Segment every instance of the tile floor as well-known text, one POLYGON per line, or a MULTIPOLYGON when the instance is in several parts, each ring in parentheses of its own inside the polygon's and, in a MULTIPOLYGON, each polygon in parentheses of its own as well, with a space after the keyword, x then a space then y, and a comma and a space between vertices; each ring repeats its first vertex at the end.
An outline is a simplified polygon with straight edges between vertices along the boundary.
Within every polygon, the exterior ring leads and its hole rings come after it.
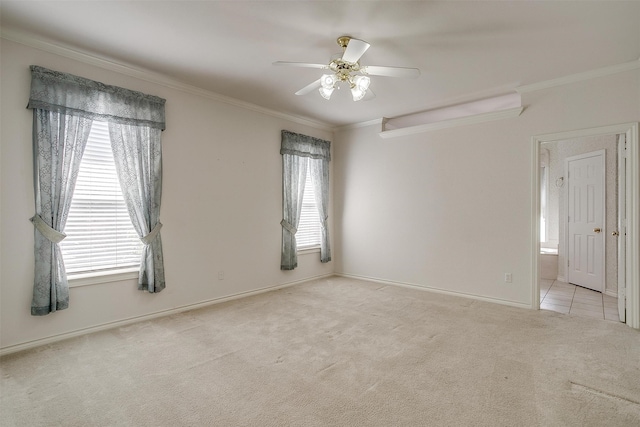
POLYGON ((567 314, 596 318, 613 321, 619 321, 617 305, 617 298, 584 288, 556 280, 546 280, 542 279, 540 283, 540 308, 567 314))

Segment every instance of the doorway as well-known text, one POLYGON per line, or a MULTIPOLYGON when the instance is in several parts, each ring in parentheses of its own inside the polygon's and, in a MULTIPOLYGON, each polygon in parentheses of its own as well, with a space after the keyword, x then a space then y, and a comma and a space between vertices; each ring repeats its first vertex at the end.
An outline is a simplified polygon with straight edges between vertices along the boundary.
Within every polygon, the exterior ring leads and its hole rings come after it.
MULTIPOLYGON (((541 247, 553 246, 553 242, 540 244, 541 236, 549 234, 549 218, 543 211, 545 203, 541 203, 541 194, 544 195, 545 169, 540 167, 540 157, 546 150, 542 145, 560 141, 609 135, 623 135, 626 142, 626 153, 623 157, 626 167, 620 168, 621 193, 619 197, 623 202, 620 217, 627 220, 622 222, 622 228, 618 229, 616 218, 612 218, 614 225, 607 227, 593 227, 607 230, 607 240, 617 241, 620 255, 618 264, 618 285, 617 294, 621 302, 621 315, 626 314, 625 323, 634 328, 640 328, 640 268, 637 262, 632 262, 640 255, 639 242, 639 228, 640 198, 637 191, 640 189, 639 170, 638 123, 631 123, 583 130, 536 136, 532 137, 532 200, 532 228, 533 254, 532 259, 533 281, 532 308, 538 309, 540 305, 540 273, 541 247), (614 235, 614 240, 609 234, 619 232, 619 236, 614 235), (543 222, 540 218, 545 218, 548 223, 543 222)), ((565 257, 559 257, 559 265, 558 278, 566 279, 568 275, 566 258, 567 238, 560 237, 556 247, 564 248, 565 257)), ((547 182, 562 186, 564 181, 546 177, 547 182)), ((560 235, 566 235, 566 229, 560 235)), ((614 160, 619 160, 614 156, 614 160)))

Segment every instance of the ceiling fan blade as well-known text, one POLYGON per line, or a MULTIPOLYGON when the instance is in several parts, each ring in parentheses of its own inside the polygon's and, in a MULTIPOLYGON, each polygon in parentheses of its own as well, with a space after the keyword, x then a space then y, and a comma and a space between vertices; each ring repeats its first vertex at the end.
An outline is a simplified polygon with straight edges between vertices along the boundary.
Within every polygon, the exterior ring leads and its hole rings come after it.
POLYGON ((362 101, 367 101, 371 100, 376 97, 375 93, 370 89, 368 89, 365 95, 362 99, 362 101))
POLYGON ((416 68, 393 67, 383 66, 360 66, 360 72, 367 75, 386 76, 394 77, 413 78, 417 78, 420 74, 420 70, 416 68))
POLYGON ((316 89, 320 88, 321 86, 321 79, 319 79, 315 81, 296 92, 295 95, 305 95, 311 92, 316 89))
POLYGON ((293 62, 281 61, 277 61, 272 64, 278 66, 288 66, 299 67, 308 68, 329 69, 328 65, 324 64, 315 64, 311 63, 293 62))
POLYGON ((348 62, 353 63, 359 62, 358 61, 370 46, 370 44, 364 41, 357 39, 351 38, 348 43, 341 60, 348 62))

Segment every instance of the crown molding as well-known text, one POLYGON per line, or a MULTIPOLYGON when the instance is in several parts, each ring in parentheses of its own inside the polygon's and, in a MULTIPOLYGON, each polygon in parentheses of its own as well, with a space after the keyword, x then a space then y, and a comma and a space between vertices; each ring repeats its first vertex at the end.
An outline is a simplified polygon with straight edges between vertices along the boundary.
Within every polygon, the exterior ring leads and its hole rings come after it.
POLYGON ((60 44, 51 43, 31 35, 2 28, 0 32, 0 37, 7 40, 94 66, 119 73, 162 86, 195 95, 263 114, 308 126, 325 131, 333 132, 333 126, 326 123, 277 111, 233 98, 178 81, 162 74, 140 68, 124 63, 101 57, 91 53, 60 44))
POLYGON ((579 82, 596 78, 615 74, 640 68, 640 59, 637 60, 605 67, 597 69, 553 79, 531 84, 517 87, 516 90, 520 94, 533 92, 541 90, 555 87, 579 82))
POLYGON ((339 126, 333 128, 334 131, 341 131, 359 128, 366 127, 374 125, 382 125, 383 123, 386 119, 382 118, 378 118, 380 119, 375 119, 367 121, 354 123, 352 124, 345 125, 339 126))
POLYGON ((517 107, 499 111, 480 114, 464 117, 446 120, 438 122, 385 131, 379 133, 380 137, 387 139, 392 138, 444 129, 482 123, 509 118, 518 117, 524 109, 523 107, 517 107))

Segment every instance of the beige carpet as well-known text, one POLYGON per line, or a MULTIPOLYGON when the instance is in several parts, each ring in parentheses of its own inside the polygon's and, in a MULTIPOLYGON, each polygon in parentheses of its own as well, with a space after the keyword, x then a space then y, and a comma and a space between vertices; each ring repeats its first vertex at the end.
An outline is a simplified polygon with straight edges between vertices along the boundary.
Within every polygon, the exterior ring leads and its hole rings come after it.
POLYGON ((640 426, 640 333, 618 323, 541 311, 525 310, 416 290, 333 277, 265 294, 82 337, 1 358, 1 426, 476 426, 640 426))

